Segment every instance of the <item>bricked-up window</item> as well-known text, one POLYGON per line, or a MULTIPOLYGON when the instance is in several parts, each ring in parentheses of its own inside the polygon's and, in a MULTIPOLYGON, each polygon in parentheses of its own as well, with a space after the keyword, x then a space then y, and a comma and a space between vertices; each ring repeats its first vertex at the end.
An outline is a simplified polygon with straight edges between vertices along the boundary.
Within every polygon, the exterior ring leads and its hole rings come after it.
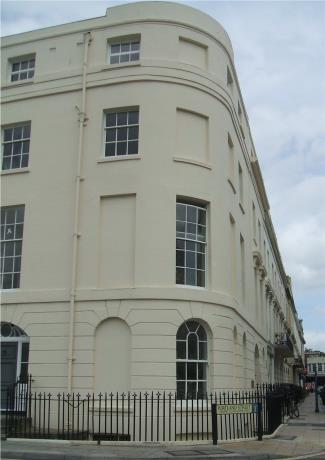
POLYGON ((206 207, 181 202, 177 202, 176 207, 176 284, 183 285, 188 285, 204 287, 206 284, 206 207))
POLYGON ((207 335, 203 326, 198 321, 190 320, 183 323, 179 328, 176 337, 176 368, 177 390, 177 399, 197 398, 201 399, 205 397, 207 389, 207 368, 208 364, 207 347, 207 335))
POLYGON ((23 230, 24 222, 24 205, 15 206, 1 207, 1 214, 0 229, 1 235, 0 250, 1 254, 0 263, 0 284, 2 289, 10 289, 19 288, 20 284, 21 259, 22 253, 23 230))
POLYGON ((28 166, 29 158, 31 123, 27 122, 22 124, 4 127, 2 131, 2 170, 20 169, 28 166))
POLYGON ((117 111, 110 111, 105 113, 105 156, 108 157, 132 155, 138 154, 139 130, 139 111, 138 107, 133 109, 117 111))
POLYGON ((19 81, 22 80, 31 79, 34 77, 35 69, 35 56, 30 57, 21 57, 15 58, 11 60, 11 82, 19 81))
POLYGON ((118 41, 110 43, 109 48, 110 48, 109 53, 110 64, 114 64, 138 61, 140 57, 140 38, 132 40, 129 39, 118 41))

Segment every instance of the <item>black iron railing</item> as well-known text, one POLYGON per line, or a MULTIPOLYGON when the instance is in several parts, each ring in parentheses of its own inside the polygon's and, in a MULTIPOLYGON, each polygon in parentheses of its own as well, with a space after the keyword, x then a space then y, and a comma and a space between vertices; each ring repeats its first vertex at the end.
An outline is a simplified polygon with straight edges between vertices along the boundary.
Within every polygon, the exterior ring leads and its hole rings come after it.
MULTIPOLYGON (((27 383, 17 383, 14 388, 8 389, 5 427, 7 437, 73 439, 83 440, 140 441, 183 441, 212 439, 211 404, 219 406, 233 404, 261 404, 262 408, 263 434, 269 434, 282 422, 287 406, 288 392, 286 393, 281 385, 257 385, 256 389, 233 392, 229 391, 206 394, 204 398, 189 398, 179 401, 175 392, 141 392, 88 394, 83 396, 79 393, 60 393, 54 396, 50 393, 31 391, 31 376, 27 383), (270 410, 273 398, 277 396, 278 411, 277 415, 270 410), (270 413, 274 419, 270 421, 270 413)), ((217 415, 218 440, 253 438, 257 436, 257 413, 231 413, 217 415)))

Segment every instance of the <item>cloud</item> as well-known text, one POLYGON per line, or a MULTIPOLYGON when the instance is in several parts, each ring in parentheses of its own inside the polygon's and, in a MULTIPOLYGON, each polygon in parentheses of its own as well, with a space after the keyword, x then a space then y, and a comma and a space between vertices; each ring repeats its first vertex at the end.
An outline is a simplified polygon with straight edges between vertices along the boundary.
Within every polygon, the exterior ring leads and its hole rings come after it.
POLYGON ((306 330, 304 335, 305 335, 306 344, 305 347, 308 348, 312 348, 312 349, 321 351, 325 352, 325 332, 321 332, 310 330, 306 330))

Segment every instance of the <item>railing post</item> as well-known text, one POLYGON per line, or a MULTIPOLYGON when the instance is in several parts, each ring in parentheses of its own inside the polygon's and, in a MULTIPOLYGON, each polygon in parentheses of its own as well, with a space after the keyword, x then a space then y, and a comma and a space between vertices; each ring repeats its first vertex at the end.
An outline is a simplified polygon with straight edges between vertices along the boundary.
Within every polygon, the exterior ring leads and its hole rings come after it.
POLYGON ((213 445, 217 445, 218 441, 217 422, 217 402, 216 402, 212 404, 211 405, 212 424, 212 433, 213 445))

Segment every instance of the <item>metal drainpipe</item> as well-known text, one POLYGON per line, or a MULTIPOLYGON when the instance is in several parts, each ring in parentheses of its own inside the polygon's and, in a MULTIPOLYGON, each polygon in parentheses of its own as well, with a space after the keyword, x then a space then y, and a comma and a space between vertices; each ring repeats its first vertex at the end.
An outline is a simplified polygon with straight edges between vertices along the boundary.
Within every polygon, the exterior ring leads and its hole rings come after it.
POLYGON ((70 394, 72 390, 72 370, 74 358, 73 354, 74 350, 74 332, 75 310, 76 286, 77 261, 78 251, 79 225, 79 213, 80 193, 81 171, 83 148, 83 143, 84 127, 87 120, 85 111, 86 109, 86 83, 88 59, 88 48, 91 42, 91 32, 84 33, 84 48, 83 63, 82 86, 82 98, 81 109, 77 108, 79 112, 79 134, 78 145, 77 168, 75 191, 74 216, 74 221, 72 253, 71 286, 70 297, 69 333, 68 364, 68 381, 67 390, 70 394))

